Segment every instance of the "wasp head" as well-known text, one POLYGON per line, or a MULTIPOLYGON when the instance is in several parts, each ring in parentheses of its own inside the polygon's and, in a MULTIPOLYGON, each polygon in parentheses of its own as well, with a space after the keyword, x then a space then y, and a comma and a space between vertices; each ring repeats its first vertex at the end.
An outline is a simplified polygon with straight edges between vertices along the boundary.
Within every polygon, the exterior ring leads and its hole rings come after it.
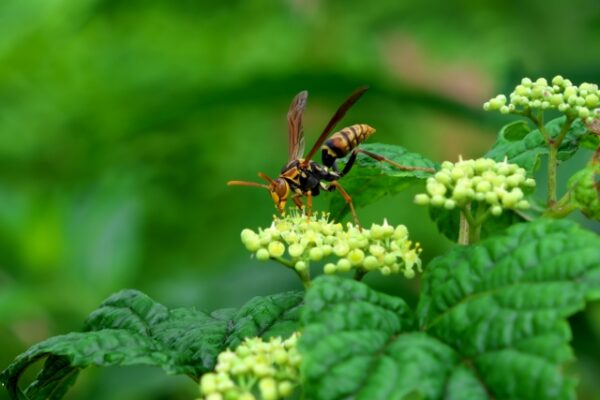
POLYGON ((290 187, 287 181, 283 178, 278 178, 271 181, 269 185, 269 191, 272 198, 274 202, 276 207, 280 213, 283 213, 287 200, 290 191, 290 187))

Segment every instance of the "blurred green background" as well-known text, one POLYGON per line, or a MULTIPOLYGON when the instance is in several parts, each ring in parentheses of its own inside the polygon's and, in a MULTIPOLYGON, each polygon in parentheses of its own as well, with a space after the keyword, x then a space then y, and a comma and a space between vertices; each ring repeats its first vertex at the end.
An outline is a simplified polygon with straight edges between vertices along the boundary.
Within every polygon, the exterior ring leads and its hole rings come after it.
MULTIPOLYGON (((549 77, 559 73, 575 81, 600 82, 600 4, 597 0, 480 2, 476 1, 390 0, 284 0, 178 1, 156 0, 0 0, 0 368, 5 367, 20 351, 49 336, 80 329, 85 316, 110 294, 123 288, 138 288, 169 307, 194 305, 203 310, 240 305, 253 296, 300 288, 295 276, 279 266, 252 261, 238 239, 242 228, 268 225, 274 209, 266 191, 224 185, 230 179, 255 180, 258 170, 275 176, 287 158, 285 116, 291 98, 303 88, 311 92, 304 126, 309 147, 339 104, 357 85, 371 84, 371 91, 349 112, 344 125, 361 122, 373 125, 378 131, 371 141, 398 144, 438 161, 483 155, 499 128, 512 118, 482 113, 481 103, 497 93, 510 91, 522 76, 549 77)), ((195 384, 182 377, 167 377, 152 368, 86 369, 68 399, 191 399, 197 394, 195 384)), ((422 243, 427 261, 451 246, 427 219, 426 210, 411 204, 412 191, 358 210, 364 224, 389 218, 390 222, 407 224, 413 237, 422 243)), ((573 318, 574 344, 579 360, 571 369, 581 375, 580 398, 600 400, 600 304, 573 318)), ((380 289, 415 300, 419 280, 407 283, 401 278, 366 278, 380 289)), ((563 180, 586 161, 583 153, 562 170, 563 180)), ((316 207, 326 208, 328 199, 322 195, 316 207)))

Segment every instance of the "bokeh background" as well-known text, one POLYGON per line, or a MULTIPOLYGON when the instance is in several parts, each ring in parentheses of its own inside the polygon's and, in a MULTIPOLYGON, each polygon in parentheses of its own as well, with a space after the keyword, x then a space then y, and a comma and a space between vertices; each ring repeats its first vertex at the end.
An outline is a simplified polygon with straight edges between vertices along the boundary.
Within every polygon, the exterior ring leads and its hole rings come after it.
MULTIPOLYGON (((499 92, 509 92, 522 76, 549 77, 559 73, 576 81, 600 82, 600 2, 592 0, 561 2, 507 0, 502 2, 410 0, 280 0, 180 1, 158 0, 0 0, 0 369, 31 345, 52 335, 80 329, 85 316, 110 294, 123 288, 136 288, 168 306, 195 306, 206 310, 240 305, 252 297, 300 287, 293 274, 275 265, 252 261, 238 239, 242 228, 268 225, 274 209, 266 191, 224 185, 230 179, 255 180, 259 170, 275 176, 286 159, 286 113, 290 100, 299 90, 308 89, 311 95, 304 123, 310 146, 335 109, 354 88, 367 82, 372 88, 349 113, 344 124, 367 122, 379 130, 372 141, 402 145, 438 161, 483 155, 499 128, 513 118, 483 113, 481 103, 499 92)), ((185 378, 167 377, 153 368, 86 369, 68 399, 190 399, 197 395, 195 384, 185 378)), ((425 249, 423 257, 428 260, 452 246, 427 218, 426 210, 411 204, 412 191, 379 202, 358 212, 366 224, 387 218, 395 224, 404 223, 425 249)), ((596 304, 572 319, 577 360, 570 368, 581 376, 580 399, 600 399, 600 305, 596 304)), ((407 283, 400 277, 366 279, 379 288, 415 301, 419 279, 407 283)), ((584 152, 561 169, 563 180, 586 161, 584 152)), ((327 209, 328 198, 321 196, 316 208, 327 209)))

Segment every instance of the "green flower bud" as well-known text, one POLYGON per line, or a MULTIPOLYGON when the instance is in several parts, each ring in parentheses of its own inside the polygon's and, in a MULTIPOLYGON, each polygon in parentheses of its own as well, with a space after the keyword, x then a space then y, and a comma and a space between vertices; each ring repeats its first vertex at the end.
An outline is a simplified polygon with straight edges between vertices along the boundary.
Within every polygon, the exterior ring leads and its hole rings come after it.
POLYGON ((532 80, 529 78, 526 77, 521 80, 521 84, 527 87, 531 86, 532 84, 532 80))
POLYGON ((315 248, 311 248, 309 252, 309 256, 310 260, 314 261, 318 261, 322 259, 323 257, 323 252, 321 248, 319 247, 313 247, 315 248))
POLYGON ((269 377, 265 377, 259 381, 259 387, 261 395, 263 400, 276 400, 278 396, 277 395, 277 385, 274 379, 269 377))
POLYGON ((369 247, 369 252, 373 255, 377 257, 383 256, 384 255, 386 250, 385 249, 384 247, 378 244, 374 244, 369 247))
POLYGON ((324 257, 326 257, 332 254, 333 252, 333 247, 330 245, 326 244, 321 247, 323 254, 324 257))
POLYGON ((555 85, 562 86, 564 83, 564 78, 562 76, 558 75, 552 79, 552 84, 555 85))
POLYGON ((343 257, 347 255, 350 250, 350 248, 348 244, 344 242, 339 242, 334 246, 333 250, 334 254, 339 257, 343 257))
POLYGON ((493 205, 498 203, 498 196, 495 192, 491 191, 486 193, 485 194, 485 201, 488 203, 493 205))
POLYGON ((363 263, 363 267, 367 270, 373 270, 380 266, 380 262, 378 260, 375 256, 370 255, 365 257, 363 263))
POLYGON ((502 213, 502 207, 498 205, 495 205, 491 207, 491 214, 495 216, 500 216, 502 213))
POLYGON ((260 248, 256 253, 255 252, 257 260, 264 261, 268 260, 270 259, 270 255, 268 250, 264 248, 260 248))
POLYGON ((335 264, 331 263, 327 263, 324 267, 324 273, 329 275, 334 274, 337 270, 337 268, 335 264))
POLYGON ((347 258, 350 262, 351 264, 355 266, 360 265, 363 261, 365 256, 363 251, 359 249, 353 249, 353 250, 349 252, 347 258))
POLYGON ((384 257, 384 264, 387 265, 391 265, 395 263, 396 263, 397 258, 396 255, 392 254, 386 254, 384 257))
POLYGON ((216 391, 217 390, 216 385, 216 375, 212 373, 207 373, 203 375, 202 375, 200 383, 201 393, 205 395, 207 395, 216 391))
POLYGON ((415 195, 414 200, 415 204, 420 205, 428 205, 430 201, 429 195, 422 193, 420 194, 415 195))
POLYGON ((556 106, 558 106, 563 103, 563 95, 561 94, 555 94, 551 96, 549 101, 551 105, 556 106))
POLYGON ((526 200, 522 200, 518 202, 516 206, 517 209, 528 209, 530 206, 529 202, 526 200))
POLYGON ((390 275, 392 271, 389 266, 385 266, 380 269, 381 274, 385 276, 390 275))
POLYGON ((297 258, 301 256, 304 252, 305 248, 304 246, 298 243, 293 243, 295 244, 291 244, 288 248, 288 251, 289 255, 293 258, 297 258))
POLYGON ((337 269, 341 272, 347 272, 351 270, 352 266, 351 262, 347 259, 345 258, 341 258, 343 259, 338 260, 337 265, 337 269))
POLYGON ((219 393, 210 393, 206 398, 206 400, 223 400, 223 398, 221 394, 219 393))
POLYGON ((293 384, 289 381, 283 381, 278 384, 278 391, 281 396, 285 398, 286 397, 290 396, 293 392, 294 388, 293 384))
POLYGON ((444 196, 440 195, 433 195, 431 199, 431 205, 436 206, 434 207, 439 207, 444 205, 446 200, 444 196))
POLYGON ((578 111, 578 116, 583 119, 588 118, 590 115, 590 111, 588 108, 580 107, 578 111))
POLYGON ((489 101, 483 104, 483 109, 486 111, 492 111, 489 101))
POLYGON ((299 272, 301 272, 307 269, 307 265, 305 261, 297 261, 294 266, 295 270, 299 272))
POLYGON ((444 204, 444 208, 448 210, 451 210, 455 208, 456 206, 456 201, 452 199, 446 199, 444 204))
POLYGON ((590 94, 585 97, 586 104, 585 102, 586 106, 592 108, 598 106, 600 103, 600 98, 595 94, 590 94))
POLYGON ((505 105, 501 107, 500 108, 500 113, 505 114, 509 114, 510 110, 511 109, 507 106, 505 105))
POLYGON ((568 110, 570 109, 568 108, 570 108, 568 104, 564 103, 558 105, 558 110, 562 112, 564 112, 568 110))
POLYGON ((435 180, 443 185, 447 185, 448 184, 452 181, 452 177, 445 171, 438 171, 434 176, 435 180))
POLYGON ((282 257, 285 252, 285 245, 279 241, 274 241, 270 243, 269 242, 268 248, 269 254, 273 257, 282 257))
MULTIPOLYGON (((253 394, 246 392, 239 395, 238 400, 256 400, 255 396, 253 394)), ((229 400, 228 398, 227 400, 229 400)))
POLYGON ((544 78, 538 78, 535 83, 538 85, 543 86, 548 86, 548 83, 546 79, 544 78))
POLYGON ((402 225, 398 225, 394 231, 393 238, 396 239, 400 239, 404 240, 404 239, 408 238, 409 235, 408 230, 406 226, 401 224, 402 225))

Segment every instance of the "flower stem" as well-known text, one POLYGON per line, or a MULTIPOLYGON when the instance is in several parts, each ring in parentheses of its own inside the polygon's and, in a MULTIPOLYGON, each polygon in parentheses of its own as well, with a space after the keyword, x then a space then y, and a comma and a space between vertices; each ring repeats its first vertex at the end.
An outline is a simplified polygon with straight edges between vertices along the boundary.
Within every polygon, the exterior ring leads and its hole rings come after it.
POLYGON ((360 269, 356 269, 354 276, 354 280, 359 281, 361 281, 367 273, 369 271, 364 270, 359 268, 360 269))
POLYGON ((297 270, 292 262, 282 257, 270 257, 274 260, 287 267, 296 273, 296 274, 301 280, 304 287, 306 290, 310 286, 311 280, 310 275, 310 271, 308 267, 301 271, 297 270))
POLYGON ((458 244, 463 245, 468 245, 469 243, 469 227, 470 229, 469 223, 465 215, 465 212, 461 210, 460 215, 459 235, 458 240, 458 244))
POLYGON ((569 130, 574 120, 573 117, 567 116, 566 120, 561 129, 561 130, 556 138, 552 138, 546 135, 545 136, 549 147, 548 170, 548 186, 547 203, 548 208, 553 208, 556 204, 557 196, 556 192, 557 184, 557 178, 558 150, 569 130))

